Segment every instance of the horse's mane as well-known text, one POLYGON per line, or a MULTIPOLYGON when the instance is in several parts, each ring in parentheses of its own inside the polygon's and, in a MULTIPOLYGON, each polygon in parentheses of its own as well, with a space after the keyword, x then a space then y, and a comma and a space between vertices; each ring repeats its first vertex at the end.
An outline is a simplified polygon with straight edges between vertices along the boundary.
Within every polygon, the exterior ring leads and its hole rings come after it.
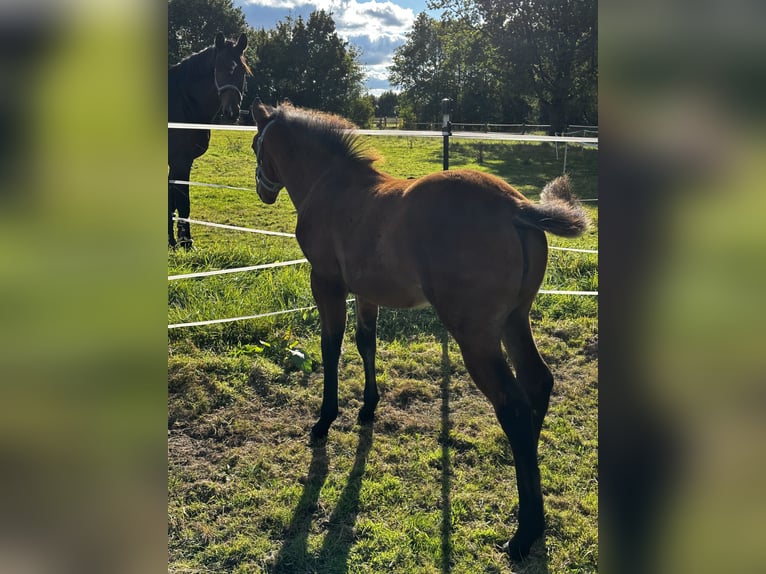
POLYGON ((324 149, 334 155, 338 155, 351 161, 366 164, 371 164, 379 158, 355 132, 357 126, 344 118, 328 113, 296 107, 287 101, 278 105, 272 119, 284 124, 289 127, 297 127, 296 133, 300 133, 302 137, 310 146, 324 149))
MULTIPOLYGON (((169 67, 169 77, 175 76, 178 77, 184 75, 188 77, 192 77, 198 74, 204 74, 209 72, 213 64, 213 57, 215 53, 215 46, 209 46, 184 58, 179 62, 169 67)), ((240 61, 246 70, 246 74, 252 76, 252 71, 247 63, 243 53, 240 57, 240 61)), ((225 40, 226 46, 232 48, 236 45, 232 40, 225 40)))
POLYGON ((169 67, 169 77, 176 76, 187 76, 192 77, 198 74, 209 72, 213 64, 214 46, 209 46, 184 58, 179 62, 169 67))

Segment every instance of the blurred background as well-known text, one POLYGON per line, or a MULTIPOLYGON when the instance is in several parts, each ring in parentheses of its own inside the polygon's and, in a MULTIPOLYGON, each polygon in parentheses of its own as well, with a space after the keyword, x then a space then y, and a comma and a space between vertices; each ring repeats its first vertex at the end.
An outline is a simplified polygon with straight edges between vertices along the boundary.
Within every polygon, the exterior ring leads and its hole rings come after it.
POLYGON ((759 32, 766 15, 766 4, 747 0, 694 2, 648 0, 640 3, 606 0, 599 3, 600 202, 601 215, 600 364, 600 540, 602 569, 606 572, 760 572, 766 556, 759 532, 766 519, 766 501, 762 488, 766 459, 766 388, 764 374, 764 311, 766 180, 764 106, 766 36, 759 32))
POLYGON ((166 75, 165 7, 162 3, 70 0, 5 1, 0 8, 0 354, 0 572, 150 572, 166 568, 166 237, 166 75))
MULTIPOLYGON (((0 383, 0 572, 145 572, 166 569, 166 259, 164 229, 166 202, 166 12, 163 3, 71 0, 10 1, 0 5, 0 383)), ((763 293, 766 202, 764 108, 766 35, 762 34, 766 6, 761 2, 736 0, 703 2, 603 0, 599 12, 601 155, 601 341, 600 410, 601 570, 605 572, 759 572, 766 560, 761 527, 766 521, 763 472, 766 468, 766 403, 763 293)))

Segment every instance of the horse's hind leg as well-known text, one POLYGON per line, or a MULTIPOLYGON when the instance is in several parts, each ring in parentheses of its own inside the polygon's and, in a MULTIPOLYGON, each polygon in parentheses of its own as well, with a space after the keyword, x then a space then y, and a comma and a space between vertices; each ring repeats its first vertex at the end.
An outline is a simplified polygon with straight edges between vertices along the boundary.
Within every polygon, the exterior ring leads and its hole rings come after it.
POLYGON ((551 371, 539 353, 532 334, 529 319, 528 309, 523 308, 515 310, 507 320, 503 335, 503 340, 510 358, 514 366, 518 380, 530 401, 533 411, 533 417, 535 432, 535 439, 537 443, 545 415, 546 415, 554 382, 551 371))
POLYGON ((319 419, 312 429, 311 434, 312 441, 323 438, 328 434, 330 425, 337 418, 338 410, 338 366, 346 320, 346 301, 347 291, 342 283, 322 278, 312 271, 311 278, 311 284, 313 295, 319 311, 321 326, 321 347, 324 376, 323 396, 319 419))
POLYGON ((364 424, 373 420, 375 410, 379 400, 379 395, 376 381, 375 364, 376 342, 376 325, 378 314, 378 306, 364 300, 357 296, 356 301, 357 322, 356 327, 356 344, 363 361, 365 377, 364 398, 364 404, 358 415, 359 422, 364 424))
POLYGON ((544 520, 543 503, 537 455, 537 443, 532 408, 524 390, 517 382, 501 350, 499 331, 496 337, 485 337, 470 335, 461 336, 453 332, 462 352, 466 367, 480 390, 487 396, 494 408, 497 417, 511 445, 516 470, 519 499, 518 530, 506 546, 512 559, 519 560, 527 556, 533 543, 543 534, 545 525, 544 520))

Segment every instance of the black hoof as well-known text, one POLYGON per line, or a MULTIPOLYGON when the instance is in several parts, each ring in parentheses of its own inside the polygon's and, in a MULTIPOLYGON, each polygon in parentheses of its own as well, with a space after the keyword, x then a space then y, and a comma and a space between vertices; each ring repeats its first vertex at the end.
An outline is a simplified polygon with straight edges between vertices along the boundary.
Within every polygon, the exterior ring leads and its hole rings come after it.
POLYGON ((363 407, 359 412, 357 419, 359 424, 363 425, 372 423, 375 417, 375 413, 374 409, 370 409, 363 407))
POLYGON ((320 420, 313 426, 311 431, 310 438, 311 444, 316 444, 327 439, 330 423, 325 423, 320 420))
POLYGON ((502 550, 508 554, 511 561, 515 563, 523 561, 529 556, 531 548, 536 541, 542 536, 542 534, 534 535, 525 535, 517 533, 506 543, 502 546, 502 550))

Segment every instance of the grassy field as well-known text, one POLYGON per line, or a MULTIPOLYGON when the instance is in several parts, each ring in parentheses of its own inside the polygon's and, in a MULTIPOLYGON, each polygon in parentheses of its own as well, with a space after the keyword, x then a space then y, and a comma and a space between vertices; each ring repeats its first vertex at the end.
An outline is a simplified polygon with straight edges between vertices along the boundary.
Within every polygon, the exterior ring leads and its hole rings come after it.
MULTIPOLYGON (((307 437, 322 401, 318 314, 313 310, 255 320, 169 330, 168 479, 168 530, 169 570, 173 572, 401 572, 405 573, 542 572, 597 572, 597 298, 539 295, 532 314, 538 344, 557 381, 541 439, 540 460, 548 526, 546 537, 523 564, 511 566, 498 547, 514 532, 518 507, 511 451, 488 403, 468 377, 457 348, 429 309, 404 311, 380 310, 377 376, 382 398, 372 428, 355 425, 363 388, 362 364, 353 344, 353 327, 347 333, 340 368, 340 414, 325 445, 311 448, 307 437)), ((312 305, 307 264, 276 269, 168 282, 168 322, 174 323, 257 314, 312 305)), ((452 140, 450 168, 471 167, 501 176, 531 198, 536 198, 545 183, 562 172, 563 148, 548 144, 516 144, 452 140)), ((168 252, 168 273, 176 274, 302 258, 296 240, 192 226, 196 250, 168 252)), ((273 206, 264 206, 253 192, 193 187, 192 218, 292 233, 296 216, 285 192, 273 206)), ((254 188, 251 134, 214 131, 210 151, 195 164, 191 180, 254 188)), ((379 169, 405 178, 441 170, 441 139, 369 138, 382 157, 379 169)), ((597 255, 552 251, 544 289, 598 289, 597 255)), ((597 151, 570 145, 566 166, 580 198, 597 198, 597 151)), ((551 245, 597 249, 598 203, 585 203, 594 223, 592 230, 577 241, 549 237, 551 245)), ((350 304, 348 324, 353 325, 355 312, 350 304)))

